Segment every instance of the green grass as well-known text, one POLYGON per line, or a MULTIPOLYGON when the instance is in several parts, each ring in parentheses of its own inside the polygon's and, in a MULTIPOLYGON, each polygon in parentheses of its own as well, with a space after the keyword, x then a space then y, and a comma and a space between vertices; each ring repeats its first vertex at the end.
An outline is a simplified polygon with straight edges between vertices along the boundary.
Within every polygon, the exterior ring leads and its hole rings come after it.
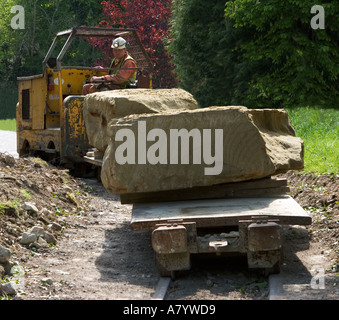
POLYGON ((7 208, 13 208, 18 212, 20 205, 20 201, 19 199, 15 199, 13 200, 4 202, 0 202, 0 215, 3 215, 5 212, 7 208))
POLYGON ((305 162, 304 167, 304 172, 325 173, 330 173, 339 174, 339 110, 327 108, 317 108, 299 107, 301 108, 286 109, 289 115, 292 124, 296 132, 296 135, 304 141, 305 152, 304 157, 305 162))
POLYGON ((16 119, 8 119, 4 120, 0 120, 0 130, 12 131, 16 131, 16 119))

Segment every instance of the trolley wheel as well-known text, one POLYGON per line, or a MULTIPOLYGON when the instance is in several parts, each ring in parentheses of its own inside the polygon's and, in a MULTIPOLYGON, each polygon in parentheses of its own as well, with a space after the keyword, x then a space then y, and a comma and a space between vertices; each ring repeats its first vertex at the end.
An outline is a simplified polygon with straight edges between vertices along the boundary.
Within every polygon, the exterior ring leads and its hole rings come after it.
POLYGON ((175 272, 178 271, 185 270, 189 270, 190 268, 190 254, 187 252, 183 253, 163 254, 161 254, 155 253, 156 266, 161 277, 170 277, 174 280, 176 275, 175 272))
POLYGON ((160 263, 158 258, 156 254, 156 266, 160 276, 163 277, 169 277, 175 280, 175 271, 171 271, 166 268, 165 266, 160 263))

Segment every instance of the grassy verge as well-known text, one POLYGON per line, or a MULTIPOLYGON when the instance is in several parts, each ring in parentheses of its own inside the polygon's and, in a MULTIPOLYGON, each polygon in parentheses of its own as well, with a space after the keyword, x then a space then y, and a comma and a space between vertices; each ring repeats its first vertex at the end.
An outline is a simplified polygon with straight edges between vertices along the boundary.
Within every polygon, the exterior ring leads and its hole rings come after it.
POLYGON ((299 108, 287 109, 291 122, 296 132, 297 136, 303 139, 305 148, 305 172, 326 173, 330 173, 339 174, 339 110, 324 108, 315 108, 301 107, 299 108))
POLYGON ((12 131, 16 131, 16 119, 8 119, 4 120, 0 120, 0 130, 12 131))

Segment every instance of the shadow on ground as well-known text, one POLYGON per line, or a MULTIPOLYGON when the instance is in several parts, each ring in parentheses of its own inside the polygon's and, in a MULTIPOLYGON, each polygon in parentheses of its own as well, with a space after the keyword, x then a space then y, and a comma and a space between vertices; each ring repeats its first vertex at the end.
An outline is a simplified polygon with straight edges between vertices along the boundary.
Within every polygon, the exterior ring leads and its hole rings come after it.
MULTIPOLYGON (((218 256, 214 254, 191 254, 191 269, 187 271, 179 271, 175 273, 175 278, 171 281, 166 298, 175 300, 204 299, 210 300, 217 299, 227 299, 231 300, 242 299, 267 300, 269 295, 269 288, 268 277, 257 271, 247 269, 247 256, 242 254, 230 254, 218 256)), ((102 281, 117 282, 126 282, 146 288, 155 288, 159 276, 155 262, 154 254, 151 244, 151 231, 131 231, 129 222, 125 222, 117 228, 105 230, 105 241, 103 245, 104 251, 96 260, 95 264, 100 271, 102 281)), ((290 272, 301 274, 305 282, 305 275, 311 279, 309 272, 296 255, 298 251, 308 250, 309 244, 309 235, 307 230, 290 227, 284 227, 284 263, 282 267, 290 272)))

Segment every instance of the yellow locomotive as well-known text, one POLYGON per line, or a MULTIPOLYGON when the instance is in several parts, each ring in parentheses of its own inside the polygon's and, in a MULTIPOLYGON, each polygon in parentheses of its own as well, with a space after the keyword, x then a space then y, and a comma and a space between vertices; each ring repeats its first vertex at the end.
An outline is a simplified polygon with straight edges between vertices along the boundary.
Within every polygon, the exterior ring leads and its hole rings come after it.
POLYGON ((57 34, 43 62, 43 74, 18 78, 19 99, 16 110, 17 128, 17 151, 20 156, 39 156, 44 159, 71 168, 77 163, 83 163, 83 157, 90 147, 88 143, 82 112, 82 104, 85 97, 81 95, 83 85, 88 82, 92 76, 100 76, 108 74, 109 69, 94 67, 62 66, 62 60, 72 41, 77 38, 89 39, 100 38, 110 43, 117 37, 124 37, 129 43, 128 51, 136 61, 138 66, 137 77, 137 88, 152 88, 152 64, 135 30, 129 29, 75 27, 58 33, 57 34), (58 51, 56 56, 52 57, 53 51, 58 51), (57 50, 61 45, 61 49, 57 50))

